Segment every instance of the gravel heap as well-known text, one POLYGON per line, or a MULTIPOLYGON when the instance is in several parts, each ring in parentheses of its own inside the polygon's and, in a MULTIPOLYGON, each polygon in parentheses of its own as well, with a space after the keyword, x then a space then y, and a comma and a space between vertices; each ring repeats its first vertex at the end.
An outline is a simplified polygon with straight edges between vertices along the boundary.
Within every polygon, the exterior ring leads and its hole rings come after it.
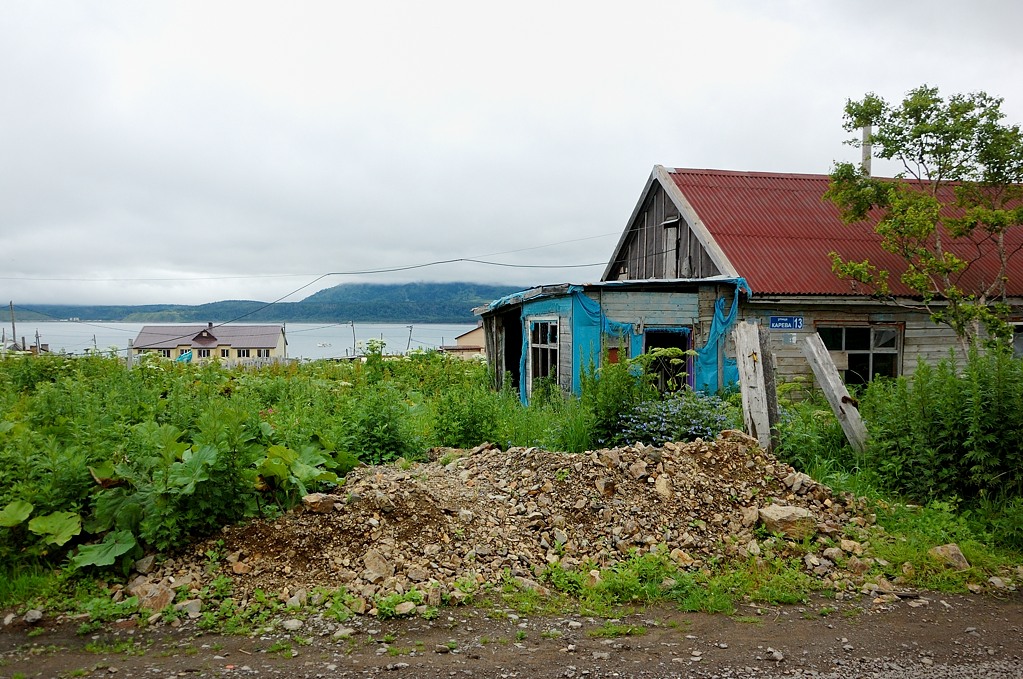
POLYGON ((533 448, 500 449, 488 443, 469 451, 446 449, 432 451, 433 462, 356 468, 336 494, 307 496, 302 507, 278 519, 227 527, 219 535, 162 564, 147 562, 128 590, 145 598, 163 587, 199 589, 217 574, 233 577, 236 596, 246 597, 256 588, 286 599, 316 587, 343 588, 356 597, 355 612, 372 612, 373 598, 418 588, 431 604, 459 599, 483 583, 499 584, 510 574, 522 587, 541 588, 536 579, 548 565, 559 563, 567 569, 608 567, 634 553, 661 549, 683 568, 699 569, 716 557, 761 558, 784 553, 808 536, 819 536, 805 560, 807 570, 839 591, 863 584, 856 576, 869 568, 869 557, 860 558, 866 545, 841 537, 872 522, 855 498, 839 496, 760 449, 752 438, 732 430, 714 441, 666 444, 662 447, 631 446, 572 455, 533 448), (228 556, 216 569, 209 569, 209 550, 228 556), (771 536, 758 540, 755 530, 765 524, 771 536), (822 535, 836 538, 827 550, 822 535))

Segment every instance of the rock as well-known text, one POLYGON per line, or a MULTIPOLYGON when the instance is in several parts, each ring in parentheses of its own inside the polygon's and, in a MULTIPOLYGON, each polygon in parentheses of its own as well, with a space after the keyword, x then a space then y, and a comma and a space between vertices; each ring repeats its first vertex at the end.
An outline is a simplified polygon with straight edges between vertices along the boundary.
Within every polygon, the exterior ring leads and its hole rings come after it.
POLYGON ((857 575, 861 575, 867 572, 870 568, 870 564, 862 560, 855 556, 851 556, 848 560, 845 567, 849 572, 857 575))
POLYGON ((971 566, 956 543, 951 543, 931 548, 927 553, 945 565, 953 568, 956 570, 969 570, 971 566))
POLYGON ((8 613, 4 618, 3 622, 4 626, 10 626, 13 622, 15 618, 15 613, 8 613))
POLYGON ((687 567, 692 565, 695 563, 695 559, 686 552, 677 548, 672 550, 669 557, 682 567, 687 567))
POLYGON ((300 630, 304 625, 303 621, 298 619, 293 618, 282 621, 281 625, 286 631, 293 632, 300 630))
POLYGON ((303 496, 302 501, 303 507, 308 511, 315 513, 329 513, 333 511, 335 503, 343 503, 345 499, 340 496, 331 494, 317 493, 313 493, 303 496))
POLYGON ((815 483, 811 477, 804 473, 795 471, 783 478, 783 483, 792 490, 793 493, 798 494, 806 493, 815 483))
POLYGON ((333 633, 333 638, 338 639, 347 639, 352 637, 356 632, 355 628, 347 627, 340 627, 333 633))
POLYGON ((173 602, 175 595, 174 590, 167 586, 158 584, 149 586, 144 588, 144 593, 139 594, 139 604, 140 608, 153 612, 160 612, 173 602))
POLYGON ((378 583, 384 579, 392 577, 395 572, 394 565, 375 549, 371 549, 366 552, 363 559, 366 569, 363 574, 363 578, 372 583, 378 583))
POLYGON ((27 611, 23 618, 25 623, 33 625, 38 623, 42 620, 43 616, 42 611, 36 609, 32 609, 27 611))
POLYGON ((202 601, 198 599, 191 599, 179 603, 174 606, 175 610, 183 612, 191 619, 196 619, 200 617, 202 609, 202 601))
POLYGON ((743 507, 741 510, 741 523, 744 528, 748 528, 754 526, 757 522, 759 518, 759 508, 755 506, 750 507, 743 507))
POLYGON ((139 573, 145 575, 149 574, 153 569, 155 563, 156 555, 152 554, 144 557, 138 560, 134 563, 134 569, 139 573))
POLYGON ((988 579, 988 582, 994 587, 1001 590, 1007 588, 1007 585, 1001 577, 993 576, 988 579))
POLYGON ((597 490, 602 496, 607 497, 614 495, 616 489, 613 481, 606 478, 600 478, 595 481, 595 486, 597 490))
POLYGON ((242 561, 235 561, 232 565, 232 571, 234 574, 241 575, 247 574, 252 571, 252 567, 248 564, 242 561))
POLYGON ((810 511, 802 507, 772 504, 759 510, 759 520, 769 532, 783 535, 787 538, 798 541, 813 535, 816 530, 816 523, 810 511))
POLYGON ((671 494, 671 482, 669 477, 665 474, 661 474, 657 478, 654 485, 654 489, 657 494, 663 498, 670 498, 671 494))
POLYGON ((405 616, 411 614, 416 608, 416 604, 410 601, 406 601, 397 605, 394 610, 396 615, 401 616, 405 616))
POLYGON ((845 557, 844 552, 840 548, 836 547, 830 547, 823 550, 822 555, 825 558, 833 562, 837 562, 845 557))
POLYGON ((840 542, 840 549, 844 552, 851 554, 860 555, 863 553, 863 547, 861 543, 852 540, 842 539, 840 542))
POLYGON ((629 472, 632 477, 637 480, 641 480, 647 476, 648 476, 647 467, 647 462, 639 460, 629 466, 629 472))

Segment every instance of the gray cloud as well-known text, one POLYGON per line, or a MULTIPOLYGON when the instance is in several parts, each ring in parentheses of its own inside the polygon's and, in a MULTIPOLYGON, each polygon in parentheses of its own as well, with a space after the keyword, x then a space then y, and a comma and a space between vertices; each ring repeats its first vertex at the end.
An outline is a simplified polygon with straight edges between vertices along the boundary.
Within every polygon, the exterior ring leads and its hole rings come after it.
MULTIPOLYGON (((606 261, 653 164, 793 172, 826 172, 834 160, 857 157, 842 141, 841 110, 846 99, 871 91, 893 98, 926 81, 950 92, 982 89, 1004 97, 1011 120, 1023 120, 1023 88, 1016 35, 1023 9, 1001 3, 747 2, 538 3, 497 6, 479 2, 303 3, 294 7, 258 2, 80 4, 36 1, 8 5, 0 29, 0 187, 0 295, 20 302, 198 303, 225 298, 275 299, 329 271, 357 271, 476 256, 514 264, 559 265, 606 261)), ((472 280, 518 284, 595 280, 602 268, 545 270, 500 268, 464 263, 389 274, 328 278, 300 294, 343 281, 472 280)))

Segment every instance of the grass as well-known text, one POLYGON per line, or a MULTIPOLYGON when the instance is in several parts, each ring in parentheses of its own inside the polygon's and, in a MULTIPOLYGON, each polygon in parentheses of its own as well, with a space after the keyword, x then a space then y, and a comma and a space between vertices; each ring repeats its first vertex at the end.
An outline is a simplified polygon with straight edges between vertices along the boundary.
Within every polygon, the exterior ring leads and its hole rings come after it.
POLYGON ((588 631, 587 636, 594 638, 600 638, 611 639, 623 637, 640 636, 647 633, 647 629, 643 626, 618 624, 608 621, 602 627, 588 631))

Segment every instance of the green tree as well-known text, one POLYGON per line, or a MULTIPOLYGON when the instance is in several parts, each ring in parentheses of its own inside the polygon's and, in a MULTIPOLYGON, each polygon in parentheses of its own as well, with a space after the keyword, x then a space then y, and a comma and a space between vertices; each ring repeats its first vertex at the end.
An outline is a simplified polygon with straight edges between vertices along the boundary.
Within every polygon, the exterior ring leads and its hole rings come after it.
MULTIPOLYGON (((994 343, 1007 342, 1011 335, 1007 304, 1008 262, 1018 251, 1009 246, 1008 235, 1023 224, 1023 138, 1019 126, 1003 123, 1002 100, 982 92, 941 97, 938 89, 924 85, 910 91, 898 106, 872 93, 845 105, 844 128, 851 133, 870 125, 869 139, 877 157, 901 162, 904 169, 893 179, 875 178, 851 163, 837 163, 831 174, 831 184, 825 196, 838 207, 846 224, 876 220, 872 228, 881 236, 881 247, 903 260, 900 272, 878 268, 868 260, 849 261, 832 251, 833 269, 838 276, 860 283, 878 297, 907 306, 926 309, 934 321, 949 325, 956 333, 964 350, 975 345, 983 333, 994 343), (995 273, 985 279, 963 275, 980 259, 996 261, 995 273), (911 303, 894 295, 889 281, 894 274, 922 303, 911 303)), ((861 146, 860 139, 851 139, 850 145, 861 146)))

